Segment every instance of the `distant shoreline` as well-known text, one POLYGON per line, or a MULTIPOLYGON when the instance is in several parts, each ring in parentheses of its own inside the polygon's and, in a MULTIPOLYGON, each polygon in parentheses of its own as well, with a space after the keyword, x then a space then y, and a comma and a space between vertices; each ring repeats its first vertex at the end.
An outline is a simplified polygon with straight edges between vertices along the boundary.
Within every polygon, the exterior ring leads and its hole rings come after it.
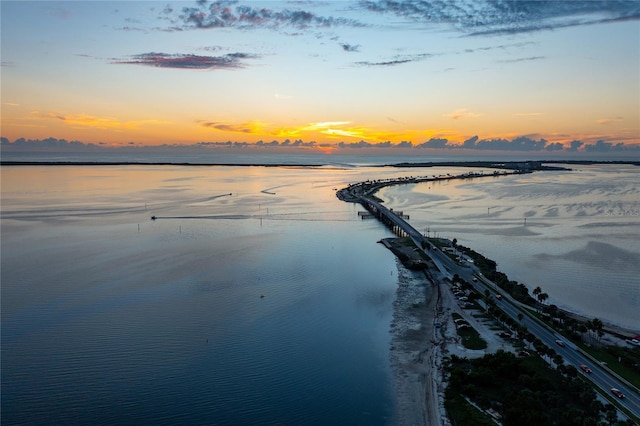
MULTIPOLYGON (((0 166, 125 166, 129 165, 170 166, 198 166, 251 167, 307 167, 312 168, 336 165, 324 162, 320 163, 208 163, 186 162, 155 162, 133 161, 0 161, 0 166)), ((537 160, 515 161, 486 161, 457 161, 435 162, 403 162, 399 163, 362 165, 358 167, 396 167, 400 168, 421 167, 477 167, 500 168, 512 168, 516 164, 537 163, 547 170, 564 170, 560 168, 551 168, 545 164, 584 165, 629 165, 640 166, 640 161, 624 160, 605 161, 593 160, 537 160)))

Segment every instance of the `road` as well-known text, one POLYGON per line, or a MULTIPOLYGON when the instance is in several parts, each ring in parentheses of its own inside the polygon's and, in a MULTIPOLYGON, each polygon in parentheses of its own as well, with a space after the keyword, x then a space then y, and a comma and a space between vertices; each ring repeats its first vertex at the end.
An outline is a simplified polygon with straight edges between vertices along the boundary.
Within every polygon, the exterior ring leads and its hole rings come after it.
MULTIPOLYGON (((482 276, 476 267, 472 264, 460 265, 455 262, 438 248, 428 243, 433 248, 422 251, 431 258, 436 266, 445 276, 450 277, 456 274, 470 283, 483 295, 486 289, 502 294, 502 300, 496 300, 497 306, 518 322, 518 315, 522 314, 523 318, 521 322, 531 333, 562 356, 566 365, 574 365, 582 375, 596 385, 602 392, 615 398, 619 404, 640 419, 640 391, 635 387, 618 376, 606 367, 601 365, 570 342, 561 337, 552 330, 532 316, 528 311, 521 308, 519 303, 511 298, 508 294, 499 289, 496 284, 482 276), (611 388, 617 388, 626 396, 622 399, 616 398, 611 392, 611 388), (593 373, 585 373, 578 368, 582 364, 587 365, 593 373), (559 345, 556 340, 561 340, 564 345, 559 345), (478 275, 481 280, 474 280, 478 275)), ((423 244, 428 242, 426 238, 401 217, 389 210, 385 206, 369 197, 374 191, 370 190, 364 193, 352 193, 351 195, 377 217, 383 216, 389 222, 403 230, 414 242, 422 250, 423 244)))

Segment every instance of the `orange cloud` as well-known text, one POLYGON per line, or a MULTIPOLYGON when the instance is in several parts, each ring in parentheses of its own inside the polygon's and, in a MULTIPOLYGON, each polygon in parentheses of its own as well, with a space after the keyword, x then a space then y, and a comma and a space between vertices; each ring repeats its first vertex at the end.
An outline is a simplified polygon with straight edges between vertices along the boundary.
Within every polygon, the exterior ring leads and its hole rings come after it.
POLYGON ((210 121, 198 120, 197 122, 201 124, 204 127, 227 132, 241 133, 258 134, 263 132, 263 123, 256 121, 252 121, 244 123, 226 123, 222 122, 210 121))
POLYGON ((286 137, 304 137, 306 133, 312 137, 315 134, 330 139, 352 138, 362 140, 376 141, 399 140, 406 140, 416 136, 416 133, 403 133, 383 132, 364 127, 347 126, 352 123, 349 121, 333 121, 329 122, 317 122, 294 128, 286 128, 280 129, 275 132, 275 136, 286 137))
POLYGON ((596 121, 598 124, 605 125, 615 123, 624 121, 622 117, 617 117, 615 118, 611 118, 599 119, 596 121))
POLYGON ((109 129, 134 129, 143 125, 152 124, 163 124, 167 122, 158 120, 120 121, 111 117, 98 117, 84 114, 74 115, 65 115, 52 112, 42 113, 35 111, 32 114, 38 114, 43 118, 60 120, 69 125, 74 126, 84 126, 102 130, 109 129))

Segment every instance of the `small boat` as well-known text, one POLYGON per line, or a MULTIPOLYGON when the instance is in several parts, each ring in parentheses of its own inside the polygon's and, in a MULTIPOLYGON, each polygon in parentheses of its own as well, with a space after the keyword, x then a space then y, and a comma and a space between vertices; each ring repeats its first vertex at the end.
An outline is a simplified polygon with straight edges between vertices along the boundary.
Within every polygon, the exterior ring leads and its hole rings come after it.
POLYGON ((151 220, 154 220, 154 222, 157 218, 155 215, 153 216, 151 216, 151 220))

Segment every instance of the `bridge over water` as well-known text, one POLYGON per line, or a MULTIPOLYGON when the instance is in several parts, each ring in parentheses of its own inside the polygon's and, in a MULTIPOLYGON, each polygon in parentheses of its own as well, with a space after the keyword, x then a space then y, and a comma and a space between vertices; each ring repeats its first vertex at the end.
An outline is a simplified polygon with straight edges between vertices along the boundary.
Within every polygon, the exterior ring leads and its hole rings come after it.
MULTIPOLYGON (((508 315, 515 319, 519 318, 519 314, 524 315, 525 320, 517 319, 523 324, 548 347, 554 347, 572 365, 591 364, 593 372, 588 378, 597 386, 602 394, 608 394, 611 388, 620 389, 628 397, 616 401, 636 418, 640 418, 640 390, 632 384, 611 370, 605 365, 601 365, 588 354, 571 347, 557 347, 557 333, 534 318, 529 318, 529 312, 523 309, 506 293, 498 289, 496 284, 484 277, 479 280, 473 279, 478 272, 474 266, 470 269, 458 265, 412 226, 399 213, 385 207, 374 194, 381 188, 393 185, 455 179, 464 179, 487 176, 525 173, 522 170, 509 172, 501 171, 490 175, 478 173, 469 173, 456 176, 413 178, 402 178, 377 181, 367 181, 351 185, 337 192, 337 198, 347 202, 360 203, 370 214, 395 231, 401 230, 407 236, 431 259, 443 276, 451 278, 455 273, 469 282, 481 293, 489 287, 503 296, 498 302, 499 307, 508 315)), ((627 417, 624 413, 621 418, 627 417)))

